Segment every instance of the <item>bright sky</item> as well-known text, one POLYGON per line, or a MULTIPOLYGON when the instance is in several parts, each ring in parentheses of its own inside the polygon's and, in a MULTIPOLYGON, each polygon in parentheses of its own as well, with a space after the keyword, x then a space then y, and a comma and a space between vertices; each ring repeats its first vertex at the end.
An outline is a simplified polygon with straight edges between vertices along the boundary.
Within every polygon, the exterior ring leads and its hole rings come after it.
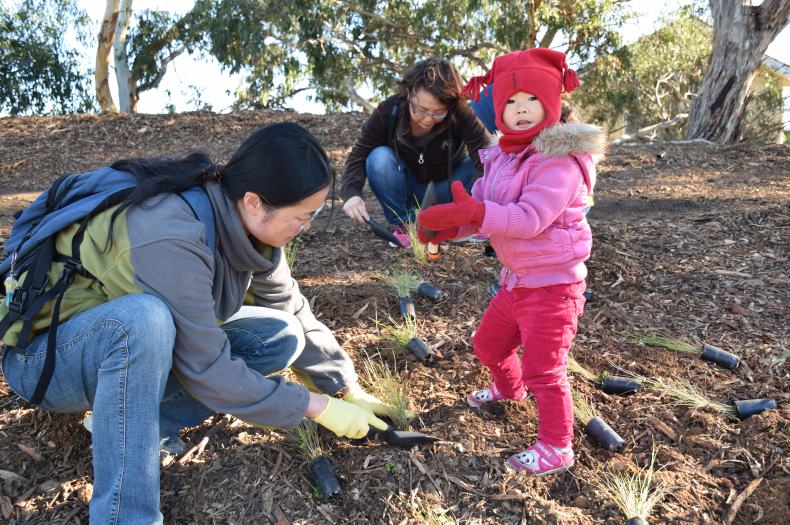
MULTIPOLYGON (((233 100, 233 94, 240 82, 240 78, 221 71, 219 65, 211 59, 183 54, 171 63, 159 88, 142 93, 137 110, 143 113, 158 113, 166 111, 167 104, 174 105, 177 112, 198 109, 202 103, 209 103, 213 110, 219 112, 229 108, 233 100)), ((666 2, 656 2, 652 0, 633 0, 631 5, 639 16, 637 21, 623 27, 623 36, 626 44, 659 28, 659 16, 670 8, 689 3, 682 0, 670 0, 666 2)), ((133 10, 151 9, 166 10, 176 13, 186 13, 194 1, 134 0, 133 10)), ((768 48, 767 54, 786 64, 790 64, 790 26, 787 26, 768 48)), ((105 6, 105 0, 79 0, 79 4, 94 19, 97 31, 105 6)), ((290 103, 297 112, 324 113, 323 107, 307 100, 308 95, 303 92, 290 103)), ((88 52, 89 57, 93 60, 93 52, 88 52)))

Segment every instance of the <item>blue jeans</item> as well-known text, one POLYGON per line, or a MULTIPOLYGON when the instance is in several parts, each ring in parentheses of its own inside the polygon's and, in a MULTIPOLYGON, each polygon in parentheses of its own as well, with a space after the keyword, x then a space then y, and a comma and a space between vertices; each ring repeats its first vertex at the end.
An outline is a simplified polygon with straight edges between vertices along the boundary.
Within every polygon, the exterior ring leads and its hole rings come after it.
MULTIPOLYGON (((176 333, 169 308, 158 298, 143 293, 121 297, 73 316, 58 327, 55 370, 41 408, 58 412, 80 412, 93 409, 93 452, 94 486, 90 507, 90 524, 161 524, 163 519, 159 506, 159 479, 160 403, 165 393, 172 364, 172 354, 176 333)), ((280 321, 267 321, 254 326, 259 319, 234 321, 224 325, 233 350, 234 342, 244 348, 243 358, 266 354, 273 349, 273 364, 291 362, 295 357, 283 358, 300 352, 304 336, 299 328, 297 336, 284 334, 284 326, 292 331, 297 321, 288 314, 277 312, 271 316, 280 321), (262 345, 257 353, 251 349, 252 333, 262 345)), ((29 400, 36 386, 43 364, 47 341, 47 333, 35 337, 23 355, 7 349, 3 359, 3 372, 10 387, 24 399, 29 400)))
MULTIPOLYGON (((235 357, 243 359, 249 367, 266 376, 286 369, 297 359, 304 347, 304 337, 303 328, 295 316, 281 311, 261 307, 243 306, 239 312, 222 325, 231 344, 231 354, 235 357)), ((200 424, 215 412, 190 396, 171 371, 168 378, 160 409, 160 434, 162 438, 177 437, 182 429, 200 424)))
MULTIPOLYGON (((415 176, 408 172, 405 163, 401 160, 399 167, 393 148, 385 146, 379 146, 369 153, 366 160, 366 172, 371 189, 381 205, 385 216, 388 222, 393 225, 398 225, 415 220, 415 208, 421 203, 428 184, 420 183, 415 176)), ((450 184, 459 179, 469 192, 478 170, 469 157, 465 157, 453 171, 451 178, 434 183, 438 202, 443 203, 451 202, 450 184)))

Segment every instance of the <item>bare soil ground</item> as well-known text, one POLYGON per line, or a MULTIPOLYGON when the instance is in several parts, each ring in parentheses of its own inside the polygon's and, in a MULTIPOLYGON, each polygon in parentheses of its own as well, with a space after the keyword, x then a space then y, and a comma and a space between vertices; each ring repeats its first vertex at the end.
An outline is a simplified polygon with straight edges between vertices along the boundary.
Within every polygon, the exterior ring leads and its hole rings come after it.
MULTIPOLYGON (((633 470, 657 450, 658 477, 669 489, 652 512, 652 523, 721 523, 736 505, 735 523, 787 524, 790 520, 790 387, 788 364, 790 285, 788 250, 790 236, 790 147, 773 145, 702 146, 685 144, 614 147, 600 167, 597 203, 589 215, 595 237, 587 289, 592 291, 572 352, 578 361, 595 372, 617 372, 617 366, 639 374, 687 379, 715 401, 773 397, 779 407, 738 423, 715 413, 674 406, 669 398, 644 389, 629 397, 608 396, 580 377, 572 377, 572 386, 586 395, 627 444, 619 454, 603 450, 577 425, 574 443, 578 462, 570 473, 530 480, 506 471, 503 460, 535 439, 536 413, 532 400, 476 411, 468 409, 463 396, 489 382, 488 374, 476 361, 469 340, 489 300, 488 288, 498 275, 497 259, 483 256, 481 244, 452 244, 440 260, 419 267, 407 251, 394 250, 344 217, 337 206, 332 221, 322 219, 303 239, 293 271, 317 313, 359 363, 365 354, 389 356, 392 351, 373 319, 397 315, 397 301, 385 279, 397 269, 409 269, 450 294, 438 304, 416 298, 420 334, 441 356, 433 367, 424 367, 400 350, 397 369, 426 430, 444 441, 427 448, 400 451, 377 442, 357 445, 322 431, 321 438, 341 477, 344 492, 336 501, 318 501, 307 467, 285 432, 255 428, 237 420, 211 438, 205 450, 187 461, 170 463, 162 472, 162 508, 168 524, 317 523, 429 523, 414 507, 420 502, 465 524, 536 523, 577 524, 618 524, 626 520, 591 480, 606 469, 633 470), (737 370, 727 371, 690 356, 630 342, 628 330, 663 332, 700 345, 706 341, 743 357, 737 370), (738 497, 750 483, 760 483, 740 506, 738 497)), ((200 147, 226 159, 247 133, 261 124, 292 119, 309 128, 324 143, 339 171, 365 117, 359 114, 318 116, 289 113, 250 112, 225 115, 209 114, 0 118, 0 237, 6 238, 12 215, 61 173, 93 169, 120 157, 162 155, 200 147)), ((17 524, 86 523, 91 485, 90 435, 80 425, 81 415, 48 414, 23 403, 0 381, 0 521, 17 524)), ((209 421, 184 435, 189 444, 197 444, 213 423, 209 421)))

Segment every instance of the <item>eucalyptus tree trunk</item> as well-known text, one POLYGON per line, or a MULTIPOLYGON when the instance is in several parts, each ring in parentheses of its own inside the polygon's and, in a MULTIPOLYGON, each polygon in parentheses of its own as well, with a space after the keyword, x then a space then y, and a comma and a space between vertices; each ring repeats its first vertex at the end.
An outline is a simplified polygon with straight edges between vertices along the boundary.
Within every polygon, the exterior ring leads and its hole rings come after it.
POLYGON ((714 23, 713 49, 710 62, 699 92, 690 110, 687 139, 705 139, 713 142, 725 144, 737 142, 741 137, 745 111, 751 96, 752 85, 765 50, 790 20, 790 0, 766 0, 759 6, 745 5, 743 1, 729 0, 710 0, 714 23))
POLYGON ((106 0, 105 12, 103 17, 99 35, 96 59, 95 76, 96 92, 96 96, 103 113, 114 113, 119 111, 112 98, 109 87, 109 65, 112 48, 114 34, 119 14, 119 0, 106 0))
POLYGON ((113 50, 115 69, 116 82, 117 82, 120 111, 130 113, 136 112, 138 98, 136 90, 135 82, 132 76, 128 61, 128 54, 126 45, 129 25, 132 11, 132 4, 133 0, 122 0, 113 44, 113 50))

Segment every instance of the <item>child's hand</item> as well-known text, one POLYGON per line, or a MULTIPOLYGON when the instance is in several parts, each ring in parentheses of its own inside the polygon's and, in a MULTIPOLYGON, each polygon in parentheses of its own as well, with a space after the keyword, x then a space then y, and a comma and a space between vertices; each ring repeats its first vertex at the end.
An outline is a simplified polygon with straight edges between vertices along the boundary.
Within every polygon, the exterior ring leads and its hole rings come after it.
MULTIPOLYGON (((444 230, 448 230, 469 225, 473 225, 479 228, 482 224, 485 212, 485 205, 478 202, 467 193, 460 181, 452 183, 451 189, 453 197, 453 203, 435 205, 421 212, 418 217, 418 222, 424 229, 438 232, 437 236, 444 230)), ((440 242, 435 237, 428 240, 434 243, 440 242)))
MULTIPOLYGON (((459 228, 457 227, 443 230, 436 232, 423 228, 421 224, 418 224, 417 233, 420 242, 424 244, 432 243, 437 245, 442 242, 456 238, 459 232, 459 228)), ((420 219, 418 216, 418 222, 420 219)))

